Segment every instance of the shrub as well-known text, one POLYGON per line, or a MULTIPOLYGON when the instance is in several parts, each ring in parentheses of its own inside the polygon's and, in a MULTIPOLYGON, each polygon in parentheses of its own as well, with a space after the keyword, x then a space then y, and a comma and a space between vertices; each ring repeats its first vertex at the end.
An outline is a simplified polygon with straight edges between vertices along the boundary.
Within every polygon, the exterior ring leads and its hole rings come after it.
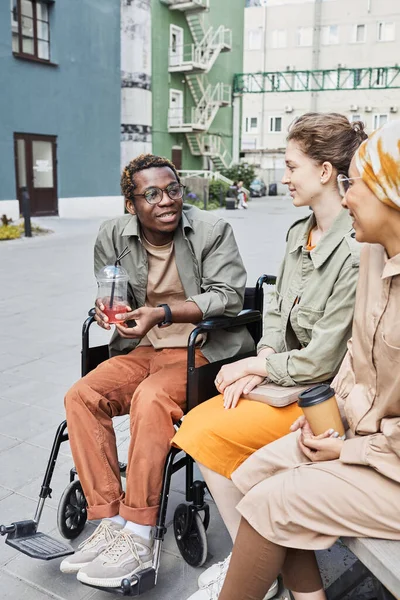
POLYGON ((0 240, 7 240, 16 239, 20 238, 21 234, 21 231, 19 226, 11 225, 1 225, 0 228, 0 240))
POLYGON ((229 185, 222 181, 212 180, 209 186, 209 202, 214 203, 220 206, 220 191, 222 187, 223 207, 225 204, 225 200, 227 192, 229 185))
MULTIPOLYGON (((19 224, 13 225, 6 224, 0 225, 0 241, 5 240, 10 240, 19 238, 25 234, 24 222, 17 223, 19 224)), ((32 223, 31 226, 32 235, 35 236, 40 235, 44 235, 52 232, 51 230, 43 228, 39 226, 32 223)), ((11 222, 11 219, 8 219, 8 222, 11 222)), ((3 223, 5 221, 2 219, 3 223)))
POLYGON ((237 182, 241 180, 244 182, 244 186, 249 189, 251 183, 256 176, 255 167, 246 163, 240 163, 231 166, 231 167, 222 171, 222 174, 226 177, 232 180, 237 182))

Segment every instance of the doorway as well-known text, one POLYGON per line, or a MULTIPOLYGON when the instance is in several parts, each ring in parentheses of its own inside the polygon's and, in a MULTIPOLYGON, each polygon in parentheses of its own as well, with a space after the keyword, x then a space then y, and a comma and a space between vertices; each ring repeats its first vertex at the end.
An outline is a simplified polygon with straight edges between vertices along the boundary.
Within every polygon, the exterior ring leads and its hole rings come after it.
POLYGON ((182 148, 177 146, 173 146, 175 147, 172 147, 171 159, 177 171, 180 171, 182 168, 182 148))
POLYGON ((179 90, 174 89, 170 89, 169 120, 169 126, 174 127, 180 127, 183 123, 183 92, 179 90))
POLYGON ((182 28, 172 24, 171 23, 170 28, 169 66, 178 66, 182 64, 183 60, 183 37, 184 33, 182 28))
POLYGON ((26 188, 29 194, 31 212, 31 216, 43 216, 58 215, 57 178, 56 168, 57 162, 56 152, 57 148, 56 141, 56 136, 34 134, 14 133, 14 146, 17 195, 22 213, 22 206, 21 199, 22 189, 26 188))

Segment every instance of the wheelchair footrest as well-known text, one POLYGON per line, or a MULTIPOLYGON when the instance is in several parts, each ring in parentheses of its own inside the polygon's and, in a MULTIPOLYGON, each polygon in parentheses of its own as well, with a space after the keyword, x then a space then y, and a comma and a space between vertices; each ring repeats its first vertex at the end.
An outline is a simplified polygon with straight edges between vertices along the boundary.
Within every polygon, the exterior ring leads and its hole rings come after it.
POLYGON ((110 588, 98 586, 91 586, 83 582, 85 585, 106 592, 110 592, 125 596, 138 596, 154 588, 156 584, 156 570, 152 567, 140 572, 128 579, 123 579, 121 582, 121 586, 117 588, 110 588))
POLYGON ((42 560, 49 560, 69 555, 74 553, 73 548, 67 543, 56 539, 46 534, 37 531, 37 524, 33 521, 22 521, 14 523, 9 527, 2 526, 0 533, 3 535, 7 535, 6 540, 6 544, 31 557, 42 560))

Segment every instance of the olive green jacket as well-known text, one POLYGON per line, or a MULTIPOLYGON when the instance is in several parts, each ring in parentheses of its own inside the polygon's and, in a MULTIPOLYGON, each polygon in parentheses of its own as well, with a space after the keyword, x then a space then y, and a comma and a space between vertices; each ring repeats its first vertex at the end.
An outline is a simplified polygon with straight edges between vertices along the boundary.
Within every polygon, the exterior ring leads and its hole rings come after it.
MULTIPOLYGON (((176 265, 187 299, 196 303, 202 312, 204 319, 219 316, 235 316, 242 310, 246 279, 246 274, 231 226, 221 218, 192 206, 184 204, 181 222, 174 234, 174 244, 176 265)), ((139 222, 136 216, 125 215, 107 221, 101 225, 94 249, 94 261, 95 273, 108 264, 114 264, 117 256, 127 247, 132 251, 120 261, 129 274, 128 297, 132 309, 145 305, 148 273, 147 253, 142 244, 139 222)), ((208 332, 206 341, 202 347, 202 352, 210 362, 219 360, 252 350, 255 344, 245 326, 231 329, 208 332)), ((139 340, 124 340, 115 330, 110 343, 110 355, 130 352, 138 344, 139 340)))
POLYGON ((310 253, 305 249, 309 232, 315 223, 314 215, 296 222, 289 230, 285 256, 278 275, 276 290, 264 320, 264 335, 257 348, 270 347, 277 352, 266 359, 266 368, 269 378, 278 385, 289 386, 324 381, 334 377, 345 355, 347 341, 351 336, 351 331, 359 266, 360 244, 353 239, 351 218, 346 210, 342 209, 332 226, 310 253))

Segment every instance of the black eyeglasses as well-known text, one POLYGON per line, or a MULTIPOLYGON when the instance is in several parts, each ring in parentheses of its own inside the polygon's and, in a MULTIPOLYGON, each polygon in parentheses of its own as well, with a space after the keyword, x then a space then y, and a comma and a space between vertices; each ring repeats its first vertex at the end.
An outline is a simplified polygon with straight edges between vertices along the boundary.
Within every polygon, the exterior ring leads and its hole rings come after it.
POLYGON ((184 194, 185 186, 181 184, 177 183, 171 183, 164 189, 156 187, 152 187, 148 189, 142 194, 133 194, 133 196, 139 196, 144 197, 147 202, 152 205, 156 205, 162 201, 164 192, 166 192, 169 198, 173 200, 177 200, 182 198, 184 194))

